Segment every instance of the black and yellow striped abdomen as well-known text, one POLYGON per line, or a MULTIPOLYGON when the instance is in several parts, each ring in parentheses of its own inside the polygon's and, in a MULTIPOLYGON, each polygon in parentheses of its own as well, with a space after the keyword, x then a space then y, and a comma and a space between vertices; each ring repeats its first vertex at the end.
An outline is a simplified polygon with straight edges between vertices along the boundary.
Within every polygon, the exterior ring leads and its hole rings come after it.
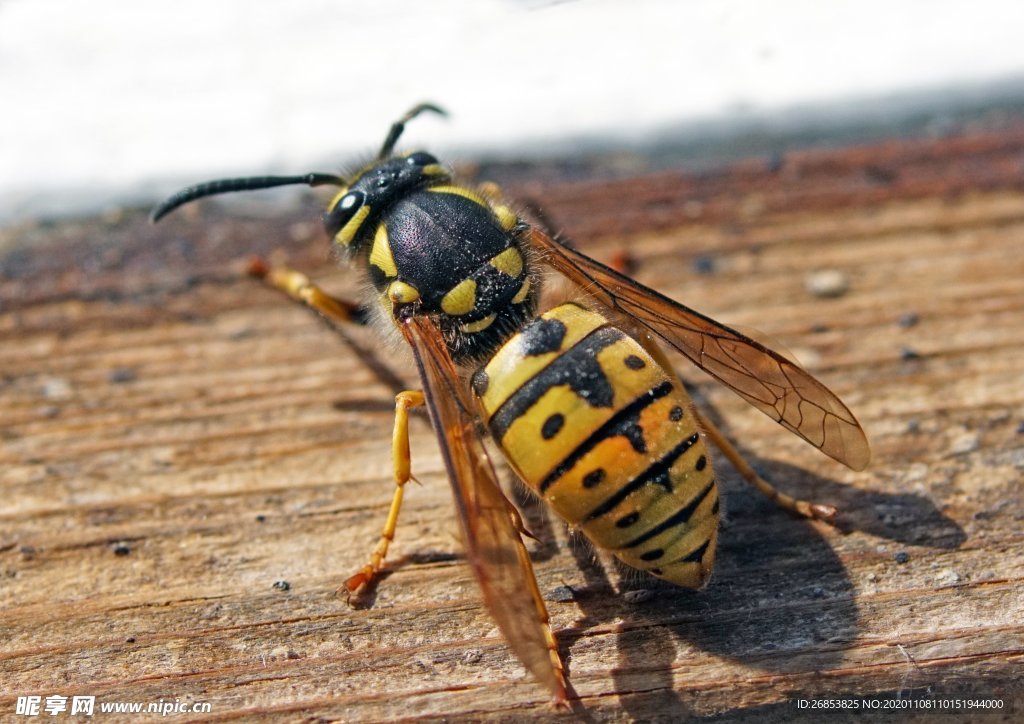
POLYGON ((680 382, 654 360, 641 344, 599 314, 565 303, 534 320, 504 344, 489 362, 472 376, 472 385, 489 428, 518 474, 570 524, 582 530, 593 542, 628 564, 685 587, 698 588, 705 583, 713 566, 719 511, 718 494, 709 458, 680 382))

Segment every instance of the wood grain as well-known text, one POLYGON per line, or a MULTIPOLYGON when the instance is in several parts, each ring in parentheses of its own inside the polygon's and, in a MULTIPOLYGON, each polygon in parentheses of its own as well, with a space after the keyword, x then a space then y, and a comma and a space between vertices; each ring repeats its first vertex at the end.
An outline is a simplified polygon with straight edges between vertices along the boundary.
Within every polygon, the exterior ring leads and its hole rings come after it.
MULTIPOLYGON (((626 253, 639 279, 725 322, 757 326, 789 348, 855 410, 873 442, 874 460, 865 473, 852 473, 818 454, 697 372, 680 367, 698 397, 756 465, 784 490, 841 507, 839 528, 797 520, 776 509, 719 460, 726 515, 714 580, 704 592, 690 593, 626 574, 605 563, 527 500, 537 570, 577 697, 573 712, 557 714, 501 641, 462 560, 442 464, 425 420, 414 426, 414 473, 387 576, 362 608, 349 607, 334 590, 361 563, 375 540, 391 497, 389 449, 394 386, 415 383, 407 358, 362 329, 338 336, 298 306, 240 273, 249 254, 278 255, 342 295, 355 293, 357 282, 331 265, 310 195, 296 207, 198 205, 152 228, 137 209, 90 219, 5 229, 0 240, 0 719, 12 715, 18 695, 95 695, 98 702, 210 702, 209 719, 450 719, 646 721, 708 715, 727 721, 821 719, 798 699, 911 700, 1000 698, 1004 720, 1020 714, 1024 665, 1024 500, 1024 132, 1013 130, 789 155, 701 173, 669 171, 634 179, 511 185, 508 192, 537 199, 585 251, 602 260, 626 253), (840 271, 849 288, 837 297, 814 296, 804 287, 810 274, 840 271), (371 370, 368 360, 394 373, 390 381, 371 370)), ((918 708, 902 714, 925 721, 937 711, 918 708)))

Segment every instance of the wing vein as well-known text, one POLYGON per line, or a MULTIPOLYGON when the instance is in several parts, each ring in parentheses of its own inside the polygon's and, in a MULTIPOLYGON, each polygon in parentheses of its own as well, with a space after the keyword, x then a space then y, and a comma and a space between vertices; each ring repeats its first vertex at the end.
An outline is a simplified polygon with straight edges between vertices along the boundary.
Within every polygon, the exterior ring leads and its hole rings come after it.
POLYGON ((753 339, 628 278, 579 252, 564 245, 537 229, 529 229, 531 243, 538 248, 550 265, 609 310, 629 318, 685 356, 715 379, 731 389, 753 406, 827 455, 857 470, 864 469, 870 458, 870 448, 864 431, 853 414, 839 398, 804 369, 753 339))

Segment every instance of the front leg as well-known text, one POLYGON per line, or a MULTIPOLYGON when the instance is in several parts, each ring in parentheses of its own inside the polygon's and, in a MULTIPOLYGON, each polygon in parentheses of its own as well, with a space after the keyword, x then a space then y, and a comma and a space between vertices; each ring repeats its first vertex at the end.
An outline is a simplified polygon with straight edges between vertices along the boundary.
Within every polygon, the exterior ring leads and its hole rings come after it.
MULTIPOLYGON (((346 579, 339 591, 355 594, 372 584, 380 572, 390 544, 393 540, 402 503, 405 484, 412 479, 409 434, 409 410, 424 405, 423 391, 404 390, 396 395, 395 417, 392 444, 395 489, 387 518, 380 537, 366 564, 358 572, 346 579)), ((314 283, 304 274, 286 267, 269 267, 262 259, 254 259, 249 266, 249 273, 312 309, 333 323, 365 323, 367 317, 365 308, 357 304, 331 296, 314 283)))
POLYGON ((286 267, 270 267, 263 259, 255 258, 248 265, 248 273, 286 294, 291 298, 304 304, 332 322, 340 324, 345 323, 366 324, 368 317, 366 308, 362 305, 335 297, 330 295, 314 283, 304 274, 286 267))

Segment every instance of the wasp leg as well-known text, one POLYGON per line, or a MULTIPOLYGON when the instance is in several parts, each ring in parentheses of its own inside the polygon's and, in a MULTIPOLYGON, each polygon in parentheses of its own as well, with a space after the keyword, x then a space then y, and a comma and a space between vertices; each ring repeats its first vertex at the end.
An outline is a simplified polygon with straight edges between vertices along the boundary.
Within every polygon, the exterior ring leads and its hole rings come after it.
POLYGON ((814 503, 792 497, 780 491, 755 472, 721 431, 695 408, 694 412, 702 429, 715 446, 728 458, 740 474, 751 484, 781 507, 804 517, 823 520, 829 522, 833 520, 837 512, 836 508, 830 505, 814 503))
POLYGON ((407 391, 396 394, 395 423, 392 441, 395 489, 388 515, 380 538, 367 563, 355 574, 346 579, 342 587, 349 594, 353 594, 371 584, 381 569, 390 544, 393 541, 403 497, 404 486, 410 480, 414 479, 411 474, 411 459, 409 439, 409 409, 424 405, 424 395, 422 391, 407 391))
POLYGON ((526 527, 520 512, 513 503, 506 498, 510 516, 513 524, 519 534, 539 542, 540 539, 526 527))
MULTIPOLYGON (((404 485, 412 479, 409 437, 409 410, 424 405, 423 391, 404 390, 396 395, 395 421, 392 444, 395 490, 382 534, 366 565, 344 582, 342 588, 352 594, 369 585, 380 571, 395 531, 403 497, 404 485)), ((270 267, 260 259, 254 259, 249 266, 249 273, 316 311, 331 322, 365 324, 366 312, 362 306, 329 295, 302 273, 285 267, 270 267)))
POLYGON ((256 258, 249 262, 248 273, 311 308, 332 322, 343 323, 365 324, 367 320, 367 310, 361 305, 329 295, 302 273, 285 267, 270 267, 262 259, 256 258))

